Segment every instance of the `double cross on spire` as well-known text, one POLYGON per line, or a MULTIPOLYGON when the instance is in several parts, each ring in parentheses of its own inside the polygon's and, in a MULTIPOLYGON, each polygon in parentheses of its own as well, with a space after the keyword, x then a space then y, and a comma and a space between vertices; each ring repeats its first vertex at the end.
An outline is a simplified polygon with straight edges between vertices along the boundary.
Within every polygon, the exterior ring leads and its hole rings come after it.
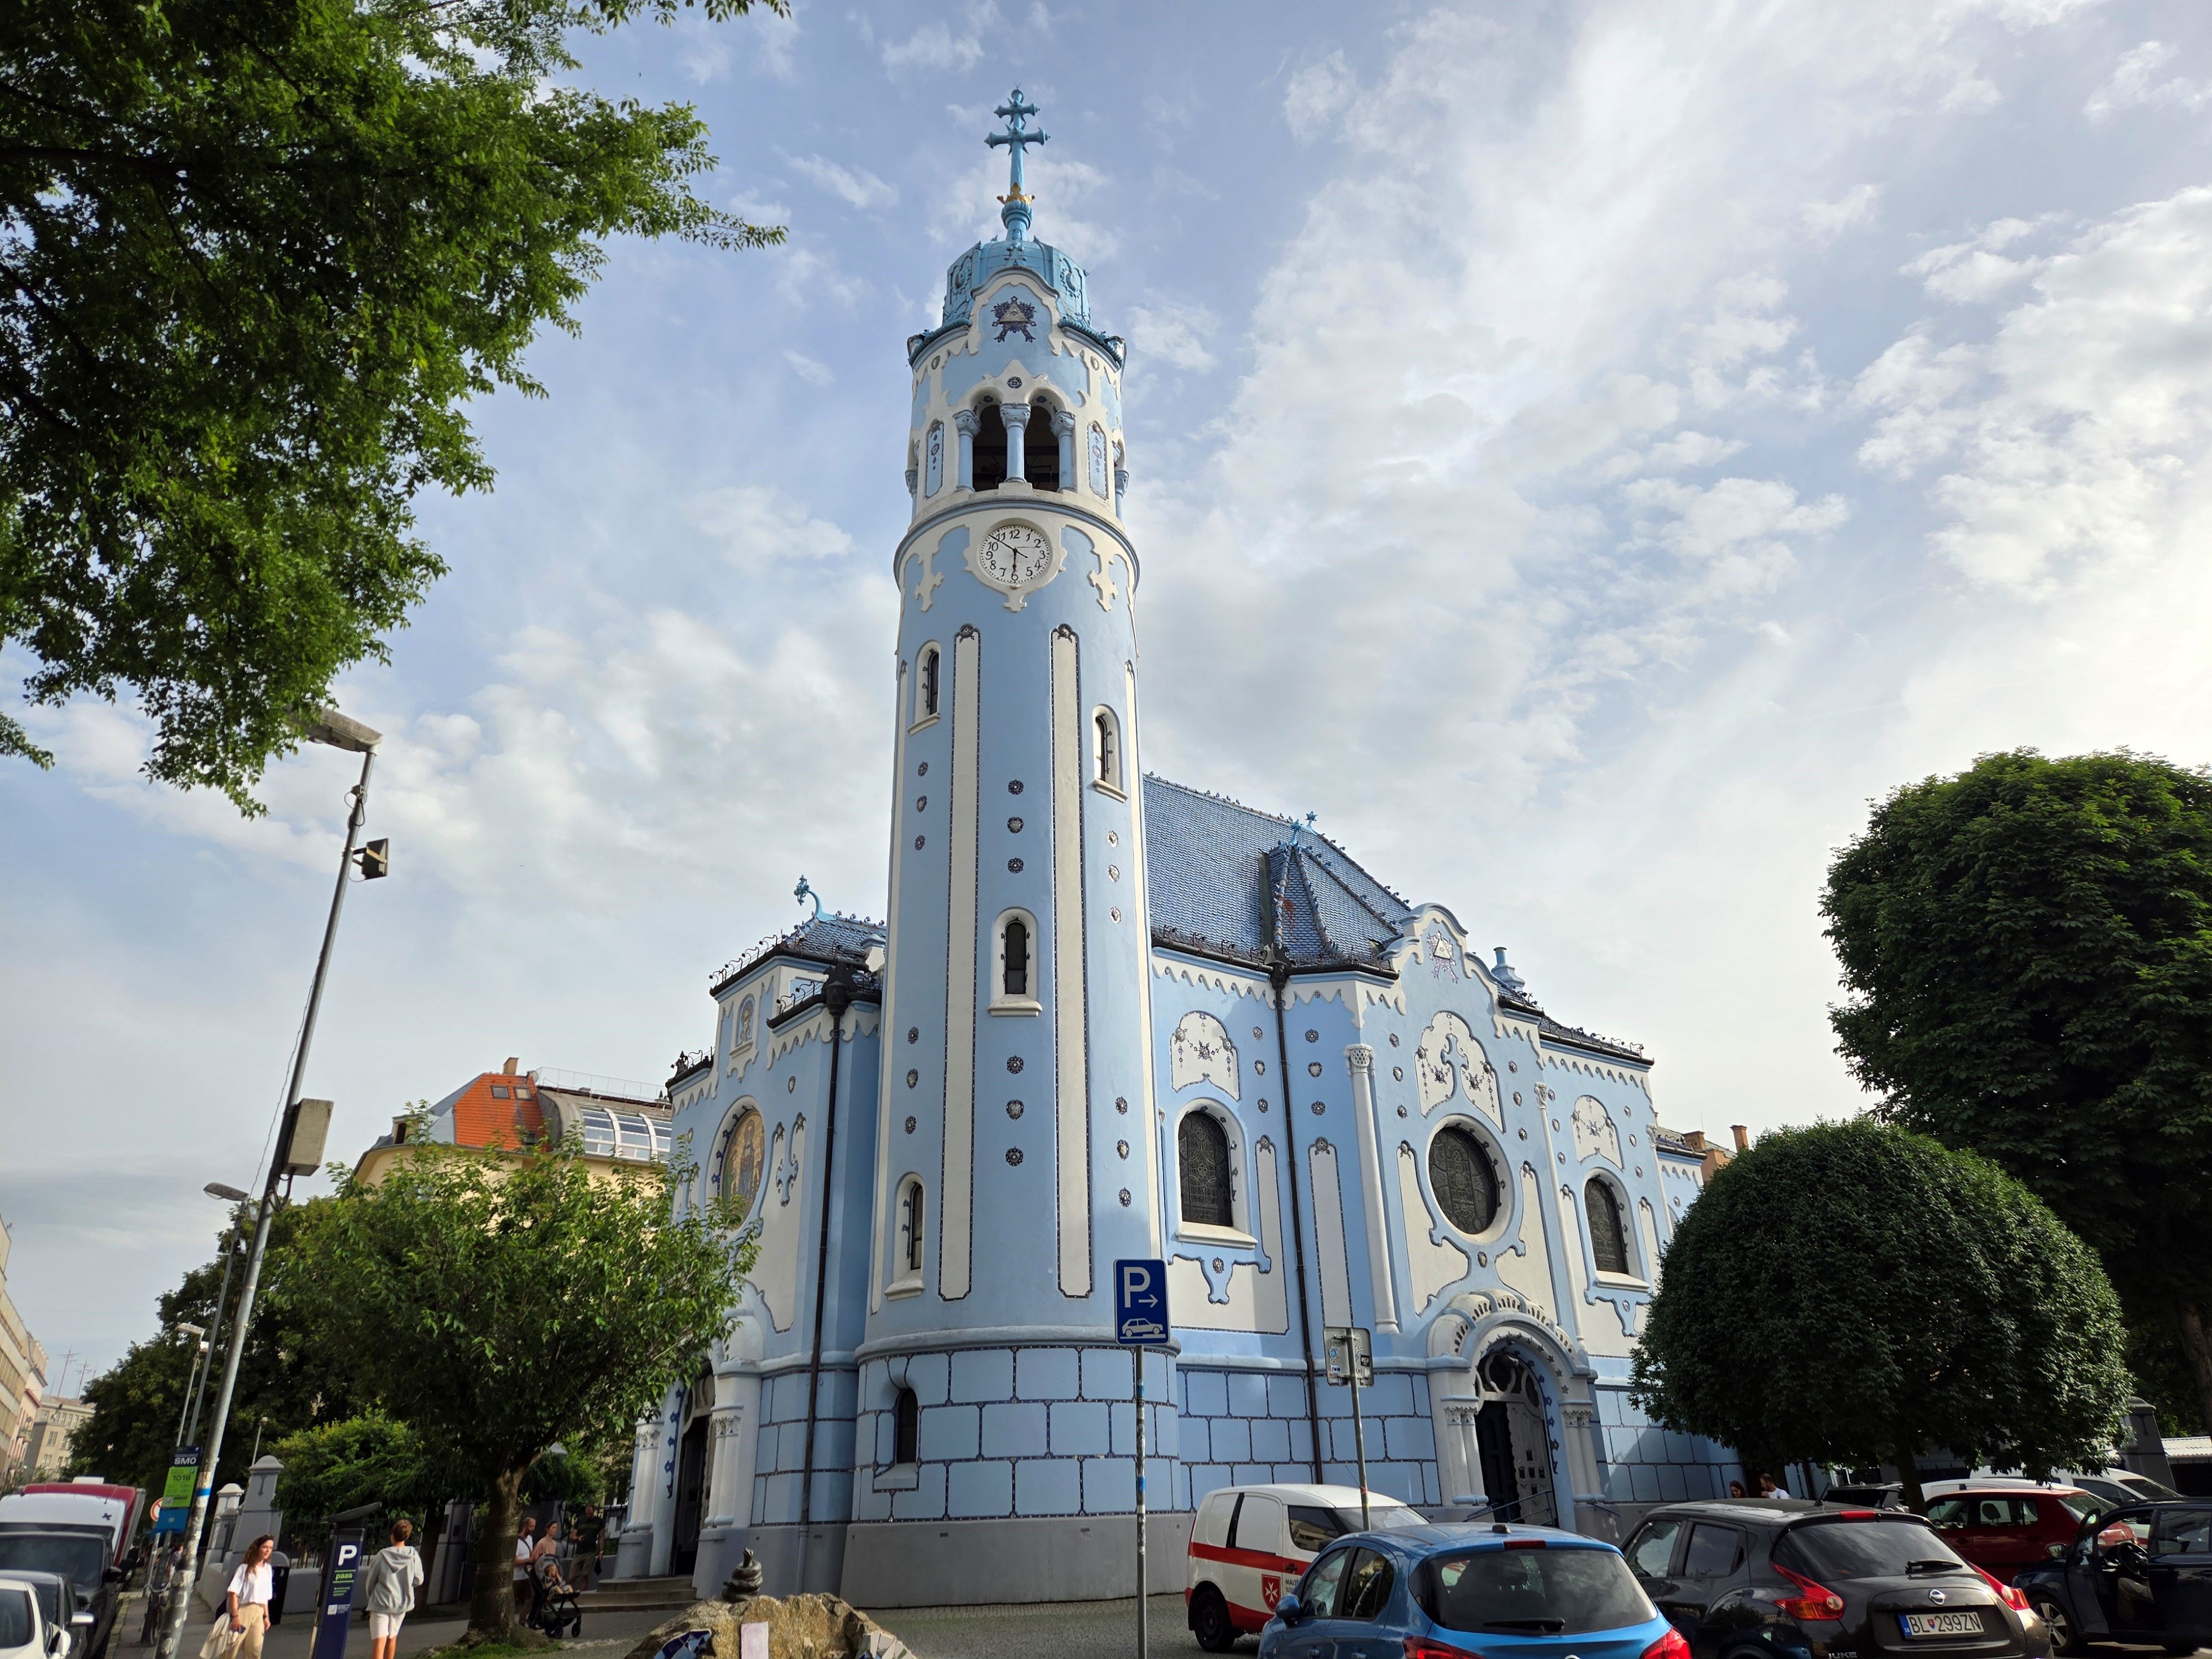
POLYGON ((1024 190, 1024 147, 1049 141, 1047 132, 1029 130, 1026 118, 1039 112, 1036 107, 1025 102, 1018 87, 1007 104, 998 106, 994 112, 1007 122, 1006 131, 987 135, 987 145, 1010 149, 1010 187, 1008 194, 999 198, 1002 204, 1001 217, 1010 240, 1024 240, 1031 221, 1030 198, 1024 190))

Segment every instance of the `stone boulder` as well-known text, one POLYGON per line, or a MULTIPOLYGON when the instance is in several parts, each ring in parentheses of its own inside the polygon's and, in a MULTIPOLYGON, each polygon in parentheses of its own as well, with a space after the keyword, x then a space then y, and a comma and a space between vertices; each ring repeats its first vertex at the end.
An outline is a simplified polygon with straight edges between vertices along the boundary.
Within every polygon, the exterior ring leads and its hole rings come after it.
POLYGON ((762 1595, 735 1601, 715 1600, 698 1602, 650 1632, 628 1654, 625 1659, 653 1659, 690 1632, 704 1630, 712 1632, 714 1659, 741 1659, 741 1626, 750 1624, 767 1625, 769 1659, 915 1659, 903 1643, 841 1598, 823 1594, 805 1594, 781 1600, 762 1595))

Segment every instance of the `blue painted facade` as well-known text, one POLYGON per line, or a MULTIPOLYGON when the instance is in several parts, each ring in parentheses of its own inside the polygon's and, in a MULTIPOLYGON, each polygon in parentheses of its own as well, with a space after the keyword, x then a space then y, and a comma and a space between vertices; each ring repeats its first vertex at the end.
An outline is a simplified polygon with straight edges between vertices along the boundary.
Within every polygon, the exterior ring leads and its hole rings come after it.
POLYGON ((909 524, 890 561, 901 592, 888 922, 819 917, 714 975, 716 1042, 671 1079, 670 1097, 707 1188, 747 1198, 762 1239, 737 1336, 639 1432, 637 1489, 619 1571, 688 1571, 708 1591, 748 1547, 769 1566, 771 1589, 837 1589, 864 1605, 1121 1593, 1134 1482, 1132 1358, 1110 1344, 1110 1263, 1121 1255, 1167 1258, 1176 1340, 1146 1362, 1154 1548, 1176 1562, 1195 1500, 1230 1482, 1356 1480, 1349 1394, 1315 1375, 1325 1325, 1369 1327, 1378 1376, 1362 1401, 1370 1485, 1418 1504, 1486 1494, 1523 1516, 1611 1534, 1629 1505, 1724 1489, 1726 1453, 1649 1425, 1624 1393, 1637 1328, 1676 1221, 1700 1188, 1699 1150, 1659 1127, 1643 1051, 1554 1020, 1498 952, 1486 962, 1449 909, 1407 902, 1308 827, 1143 774, 1134 609, 1140 562, 1123 526, 1122 343, 1093 325, 1086 276, 1062 252, 1032 240, 1018 158, 1039 135, 1018 95, 1000 111, 1016 164, 1000 237, 954 262, 940 326, 910 339, 909 524))

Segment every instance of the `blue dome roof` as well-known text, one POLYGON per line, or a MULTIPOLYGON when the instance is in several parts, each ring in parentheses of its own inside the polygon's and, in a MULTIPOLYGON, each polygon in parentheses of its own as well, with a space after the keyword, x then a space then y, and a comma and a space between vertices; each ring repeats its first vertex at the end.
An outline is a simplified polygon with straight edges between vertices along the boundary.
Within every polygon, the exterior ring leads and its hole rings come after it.
POLYGON ((972 246, 949 267, 940 327, 969 322, 978 292, 1003 270, 1021 270, 1055 292, 1062 320, 1089 327, 1091 323, 1086 272, 1064 252, 1019 234, 1012 234, 972 246))

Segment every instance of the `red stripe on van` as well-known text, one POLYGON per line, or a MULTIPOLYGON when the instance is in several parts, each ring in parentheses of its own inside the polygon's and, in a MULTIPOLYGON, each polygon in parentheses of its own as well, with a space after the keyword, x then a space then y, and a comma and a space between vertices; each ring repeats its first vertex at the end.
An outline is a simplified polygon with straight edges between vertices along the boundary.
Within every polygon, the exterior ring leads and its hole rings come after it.
POLYGON ((1188 1553, 1191 1558, 1264 1571, 1281 1572, 1291 1576, 1301 1575, 1311 1561, 1283 1557, 1268 1553, 1215 1546, 1193 1541, 1188 1545, 1188 1553))

